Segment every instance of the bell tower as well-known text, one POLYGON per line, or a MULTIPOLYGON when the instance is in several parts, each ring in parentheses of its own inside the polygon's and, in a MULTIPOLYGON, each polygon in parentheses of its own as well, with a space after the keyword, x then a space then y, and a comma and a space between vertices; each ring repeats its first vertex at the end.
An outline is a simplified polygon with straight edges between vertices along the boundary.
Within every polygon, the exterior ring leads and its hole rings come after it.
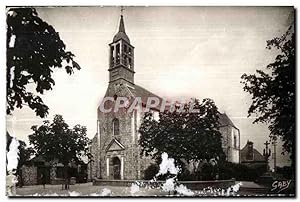
POLYGON ((130 43, 129 37, 127 35, 125 31, 125 27, 124 22, 123 15, 122 13, 123 9, 121 9, 121 13, 118 33, 114 36, 113 41, 113 42, 109 44, 110 53, 109 54, 109 83, 120 80, 124 80, 130 83, 134 84, 134 48, 130 43))

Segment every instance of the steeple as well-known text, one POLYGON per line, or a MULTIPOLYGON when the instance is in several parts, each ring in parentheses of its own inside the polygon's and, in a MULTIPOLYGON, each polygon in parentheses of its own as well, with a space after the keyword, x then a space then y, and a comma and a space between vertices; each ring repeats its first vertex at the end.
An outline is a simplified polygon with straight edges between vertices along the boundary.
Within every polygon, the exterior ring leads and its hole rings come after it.
POLYGON ((121 15, 119 26, 119 32, 124 32, 125 34, 125 28, 124 24, 123 15, 121 15))
POLYGON ((110 49, 109 71, 110 73, 109 82, 113 82, 119 80, 124 80, 133 84, 134 82, 134 48, 130 43, 129 37, 127 35, 125 31, 125 25, 123 15, 123 8, 121 8, 121 12, 119 24, 119 28, 117 34, 113 37, 113 41, 110 45, 109 43, 110 49))
POLYGON ((120 17, 119 28, 118 33, 114 36, 113 41, 114 42, 118 41, 118 40, 122 39, 129 43, 130 43, 129 37, 127 35, 125 31, 125 27, 124 22, 123 15, 122 13, 120 17))

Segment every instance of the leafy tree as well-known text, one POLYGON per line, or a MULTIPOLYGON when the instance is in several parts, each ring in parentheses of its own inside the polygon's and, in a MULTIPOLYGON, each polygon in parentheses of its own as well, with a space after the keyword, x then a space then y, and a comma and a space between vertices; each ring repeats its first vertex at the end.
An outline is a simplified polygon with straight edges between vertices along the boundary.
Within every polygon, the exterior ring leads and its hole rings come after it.
POLYGON ((19 140, 20 145, 19 146, 19 157, 18 168, 19 170, 22 166, 23 165, 29 160, 30 160, 30 158, 34 152, 33 148, 29 147, 27 147, 26 143, 23 141, 19 140))
POLYGON ((74 60, 74 55, 70 52, 65 50, 65 45, 59 35, 51 25, 41 19, 34 8, 10 8, 7 13, 7 38, 6 42, 7 54, 6 85, 7 89, 7 106, 6 108, 7 114, 11 114, 15 108, 21 108, 25 105, 29 106, 33 110, 34 110, 37 116, 44 117, 48 114, 49 109, 40 96, 35 94, 43 94, 44 91, 51 90, 55 82, 52 76, 54 68, 62 68, 64 60, 66 62, 65 69, 68 74, 72 74, 74 69, 80 69, 79 65, 74 60), (35 91, 31 91, 28 87, 28 84, 33 84, 35 87, 35 91))
POLYGON ((221 134, 218 129, 219 125, 217 108, 211 99, 205 99, 199 104, 199 100, 195 99, 184 105, 184 112, 173 112, 167 111, 159 113, 159 121, 155 120, 153 114, 150 112, 145 114, 144 118, 139 130, 141 136, 139 142, 142 148, 141 155, 151 156, 155 159, 159 158, 163 152, 167 152, 170 157, 174 158, 176 162, 179 166, 183 167, 183 158, 186 162, 201 160, 208 160, 215 158, 215 159, 224 160, 225 155, 222 149, 221 134), (187 112, 190 107, 194 104, 194 109, 200 111, 196 112, 187 112))
POLYGON ((87 130, 85 126, 75 125, 71 130, 68 125, 63 119, 62 115, 55 115, 52 124, 48 121, 44 121, 43 125, 39 126, 32 126, 33 134, 29 135, 29 139, 30 143, 33 147, 37 156, 39 155, 43 156, 44 159, 49 162, 56 160, 64 165, 68 165, 72 161, 79 161, 82 155, 87 154, 88 150, 88 143, 87 130))
POLYGON ((23 141, 19 140, 20 145, 19 146, 19 159, 17 169, 17 174, 18 174, 20 178, 18 180, 18 184, 19 186, 23 186, 23 177, 21 169, 24 164, 30 160, 30 158, 34 152, 32 148, 31 147, 27 147, 26 143, 23 141))
POLYGON ((41 156, 48 162, 53 163, 63 163, 66 173, 68 168, 69 163, 74 162, 79 162, 81 156, 85 155, 90 156, 88 152, 88 144, 89 140, 87 136, 87 130, 85 126, 77 125, 70 129, 67 123, 66 124, 61 115, 55 115, 51 124, 49 121, 44 121, 43 125, 39 126, 32 126, 33 134, 29 135, 29 140, 34 149, 36 156, 41 156))
POLYGON ((253 123, 257 123, 259 122, 268 124, 271 138, 275 138, 280 137, 283 141, 283 148, 284 152, 288 152, 294 165, 295 151, 295 135, 296 131, 295 114, 295 86, 296 88, 295 78, 296 74, 295 69, 295 37, 294 28, 292 25, 285 34, 280 37, 275 37, 274 39, 267 41, 267 48, 279 51, 279 53, 273 62, 266 67, 266 71, 256 70, 256 74, 243 74, 241 83, 245 86, 242 89, 252 95, 252 103, 248 111, 248 117, 255 113, 256 117, 253 123))

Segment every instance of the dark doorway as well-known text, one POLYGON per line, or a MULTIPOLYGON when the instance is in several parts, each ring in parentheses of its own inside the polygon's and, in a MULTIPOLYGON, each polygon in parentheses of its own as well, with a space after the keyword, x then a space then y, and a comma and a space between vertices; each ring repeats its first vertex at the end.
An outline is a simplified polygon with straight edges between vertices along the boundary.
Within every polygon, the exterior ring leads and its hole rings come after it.
POLYGON ((112 160, 113 166, 113 178, 116 179, 121 179, 120 171, 121 169, 121 163, 119 158, 118 157, 114 157, 112 160))

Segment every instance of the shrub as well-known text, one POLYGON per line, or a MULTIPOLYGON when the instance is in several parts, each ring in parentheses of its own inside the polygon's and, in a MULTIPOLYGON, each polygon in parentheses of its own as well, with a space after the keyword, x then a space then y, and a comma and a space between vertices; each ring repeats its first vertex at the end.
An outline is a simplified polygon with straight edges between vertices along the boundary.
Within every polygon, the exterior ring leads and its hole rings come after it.
POLYGON ((159 166, 156 164, 151 164, 151 165, 147 167, 147 168, 144 172, 144 178, 145 180, 149 180, 153 179, 155 175, 159 172, 159 166))
POLYGON ((227 162, 226 162, 218 166, 219 167, 220 179, 228 179, 235 178, 236 180, 245 181, 255 181, 259 176, 263 175, 266 171, 266 170, 265 166, 261 165, 254 167, 247 167, 246 165, 238 164, 227 162))
MULTIPOLYGON (((208 163, 203 165, 199 171, 195 173, 191 173, 185 166, 182 166, 182 170, 178 175, 178 180, 182 181, 213 180, 226 180, 234 178, 240 181, 254 181, 265 173, 266 169, 264 165, 260 165, 253 167, 247 167, 246 165, 238 164, 228 162, 224 162, 214 166, 208 163)), ((152 180, 159 171, 159 167, 158 164, 152 164, 144 171, 144 180, 152 180)), ((165 180, 171 176, 167 174, 157 178, 157 180, 165 180)), ((287 173, 288 168, 283 172, 287 173)))
POLYGON ((195 180, 196 176, 194 175, 196 174, 190 173, 190 171, 184 167, 182 167, 182 169, 180 173, 178 175, 178 180, 183 181, 191 181, 195 180))

